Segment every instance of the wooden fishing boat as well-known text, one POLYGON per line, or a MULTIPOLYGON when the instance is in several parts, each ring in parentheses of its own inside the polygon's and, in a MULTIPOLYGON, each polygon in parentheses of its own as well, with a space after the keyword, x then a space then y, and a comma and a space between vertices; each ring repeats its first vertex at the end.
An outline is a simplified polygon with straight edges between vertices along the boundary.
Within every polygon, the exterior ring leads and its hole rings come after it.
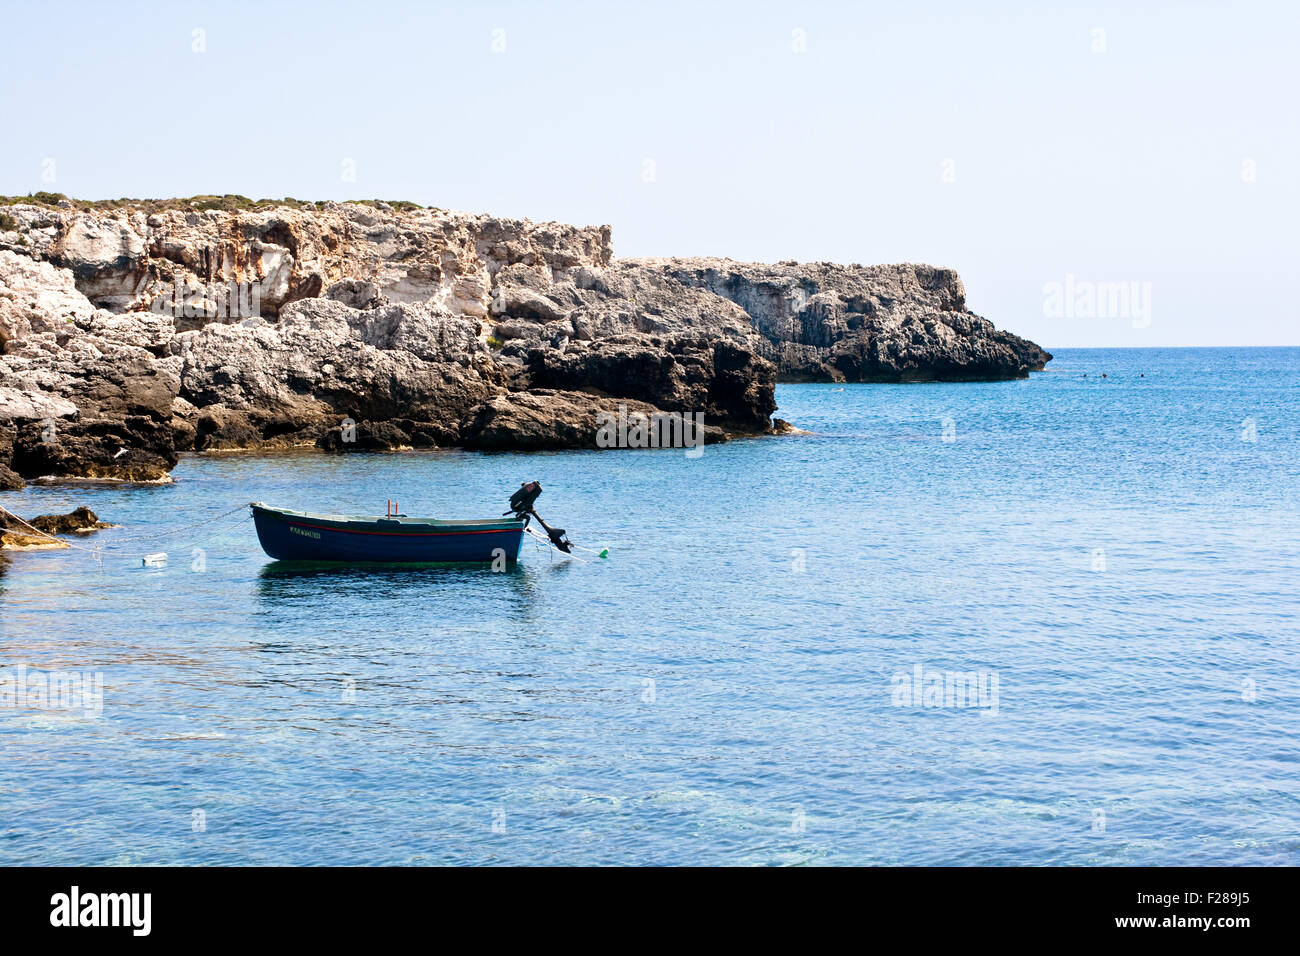
POLYGON ((258 501, 250 504, 260 544, 270 557, 286 561, 414 563, 516 561, 529 516, 514 514, 503 518, 472 520, 444 520, 393 515, 375 517, 319 514, 270 507, 258 501))

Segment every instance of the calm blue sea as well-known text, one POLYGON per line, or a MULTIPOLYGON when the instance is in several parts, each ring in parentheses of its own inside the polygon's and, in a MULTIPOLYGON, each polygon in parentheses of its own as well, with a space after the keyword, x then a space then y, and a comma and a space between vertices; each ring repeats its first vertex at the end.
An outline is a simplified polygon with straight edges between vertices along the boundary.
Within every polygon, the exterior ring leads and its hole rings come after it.
POLYGON ((1019 383, 878 386, 790 385, 778 389, 779 414, 813 434, 709 446, 701 459, 670 451, 486 455, 451 451, 393 454, 188 457, 168 487, 35 487, 3 498, 23 515, 87 506, 123 527, 92 536, 106 551, 14 554, 0 577, 0 666, 102 676, 102 709, 0 705, 0 864, 1300 864, 1300 349, 1233 350, 1061 350, 1047 371, 1019 383), (543 482, 539 511, 609 559, 562 560, 527 543, 514 572, 459 568, 295 573, 273 565, 240 513, 184 530, 254 499, 301 509, 382 514, 391 497, 410 515, 493 516, 522 479, 543 482), (168 551, 166 568, 142 568, 142 554, 168 551))

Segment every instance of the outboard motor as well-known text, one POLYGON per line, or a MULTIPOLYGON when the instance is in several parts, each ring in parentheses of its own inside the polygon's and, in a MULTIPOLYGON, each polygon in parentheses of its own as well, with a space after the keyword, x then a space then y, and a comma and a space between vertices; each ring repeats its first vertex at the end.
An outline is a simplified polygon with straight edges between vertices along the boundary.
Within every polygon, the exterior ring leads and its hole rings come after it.
POLYGON ((572 553, 573 544, 567 540, 565 530, 561 528, 551 528, 534 509, 534 505, 542 490, 539 481, 521 483, 521 488, 514 493, 509 500, 510 510, 502 514, 510 514, 527 519, 535 518, 547 534, 552 545, 563 553, 572 553))
POLYGON ((534 503, 541 493, 542 489, 539 482, 533 481, 522 484, 520 489, 511 496, 509 503, 511 511, 504 514, 513 513, 518 516, 522 517, 532 513, 534 503))
POLYGON ((566 533, 564 529, 558 529, 549 527, 540 516, 534 512, 534 516, 542 527, 547 533, 552 545, 564 553, 571 553, 573 545, 565 538, 566 533))

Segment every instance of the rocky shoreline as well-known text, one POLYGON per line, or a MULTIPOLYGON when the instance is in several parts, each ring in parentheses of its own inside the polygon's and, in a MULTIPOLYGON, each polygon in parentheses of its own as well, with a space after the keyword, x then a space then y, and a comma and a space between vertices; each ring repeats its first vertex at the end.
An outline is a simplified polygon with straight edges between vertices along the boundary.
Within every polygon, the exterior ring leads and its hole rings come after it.
POLYGON ((89 203, 42 194, 0 201, 0 489, 42 476, 165 481, 180 452, 313 446, 329 451, 455 446, 482 449, 596 448, 597 416, 620 404, 643 414, 703 415, 708 441, 772 432, 776 381, 887 382, 1024 378, 1052 356, 967 310, 961 280, 954 271, 922 265, 747 264, 724 259, 615 259, 609 226, 581 227, 425 209, 407 203, 251 202, 240 197, 89 203))
POLYGON ((0 551, 24 551, 66 549, 69 545, 54 535, 85 535, 104 528, 113 527, 110 523, 101 521, 95 513, 82 505, 70 513, 60 515, 50 514, 37 516, 27 521, 0 507, 0 551))

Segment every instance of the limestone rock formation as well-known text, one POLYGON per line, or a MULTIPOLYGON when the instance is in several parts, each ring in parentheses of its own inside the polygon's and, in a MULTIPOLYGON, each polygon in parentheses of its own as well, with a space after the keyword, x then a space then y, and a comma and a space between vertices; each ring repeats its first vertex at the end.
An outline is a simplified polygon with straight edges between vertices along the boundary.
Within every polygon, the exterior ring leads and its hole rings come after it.
POLYGON ((760 265, 713 258, 624 260, 693 288, 706 290, 742 307, 773 349, 765 354, 777 362, 783 380, 877 382, 987 380, 1024 377, 1043 368, 1051 356, 1035 344, 999 329, 966 308, 964 287, 956 271, 925 265, 846 266, 829 263, 760 265))
POLYGON ((576 227, 377 203, 252 203, 234 196, 201 201, 8 201, 0 226, 0 484, 49 475, 163 481, 182 451, 313 445, 329 451, 460 445, 478 448, 592 447, 596 414, 617 405, 705 416, 711 440, 770 431, 777 372, 787 378, 860 381, 1023 377, 1051 356, 968 311, 956 273, 927 266, 752 265, 717 259, 616 260, 608 227, 576 227))

